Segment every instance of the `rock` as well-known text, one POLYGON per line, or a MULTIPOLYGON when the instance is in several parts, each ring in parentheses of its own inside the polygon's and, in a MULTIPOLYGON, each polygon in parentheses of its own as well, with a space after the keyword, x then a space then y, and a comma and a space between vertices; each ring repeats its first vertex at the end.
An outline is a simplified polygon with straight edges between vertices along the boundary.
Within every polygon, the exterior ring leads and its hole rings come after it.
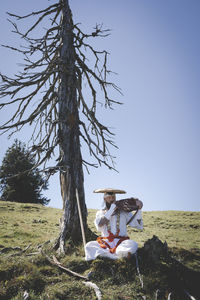
POLYGON ((145 258, 153 262, 154 263, 158 263, 160 260, 161 256, 166 256, 168 252, 168 247, 166 242, 164 243, 162 243, 162 242, 158 237, 154 235, 153 238, 150 239, 145 242, 143 249, 145 258))

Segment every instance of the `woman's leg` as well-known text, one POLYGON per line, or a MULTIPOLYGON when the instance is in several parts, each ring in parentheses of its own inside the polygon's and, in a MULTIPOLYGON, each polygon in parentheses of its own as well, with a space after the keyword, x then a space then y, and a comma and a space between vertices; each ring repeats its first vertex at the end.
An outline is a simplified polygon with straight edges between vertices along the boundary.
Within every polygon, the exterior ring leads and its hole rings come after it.
POLYGON ((111 254, 108 248, 105 249, 101 247, 97 241, 90 241, 92 242, 88 242, 85 247, 85 259, 86 261, 93 260, 99 256, 106 257, 113 259, 117 259, 117 255, 114 253, 115 254, 111 254))
POLYGON ((124 241, 118 246, 116 250, 116 254, 118 258, 127 257, 129 253, 132 254, 133 254, 137 251, 138 247, 138 244, 134 241, 129 239, 124 241))

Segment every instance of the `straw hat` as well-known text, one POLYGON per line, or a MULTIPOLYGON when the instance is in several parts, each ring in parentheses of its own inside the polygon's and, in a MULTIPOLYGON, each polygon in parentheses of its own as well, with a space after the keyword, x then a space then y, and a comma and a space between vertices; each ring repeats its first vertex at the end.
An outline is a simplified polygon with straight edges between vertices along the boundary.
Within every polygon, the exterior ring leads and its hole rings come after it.
POLYGON ((117 189, 109 188, 105 188, 103 189, 98 189, 94 190, 94 193, 106 193, 121 194, 125 194, 126 192, 127 191, 117 189))

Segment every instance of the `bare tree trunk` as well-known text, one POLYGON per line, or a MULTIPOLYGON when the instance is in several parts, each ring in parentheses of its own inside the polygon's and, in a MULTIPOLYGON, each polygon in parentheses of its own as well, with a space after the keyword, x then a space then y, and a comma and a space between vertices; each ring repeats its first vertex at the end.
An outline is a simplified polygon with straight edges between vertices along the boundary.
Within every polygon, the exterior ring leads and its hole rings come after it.
POLYGON ((10 136, 21 130, 26 125, 33 125, 33 130, 30 140, 33 144, 31 149, 33 156, 37 158, 36 168, 43 164, 46 180, 60 169, 60 180, 64 211, 60 235, 55 246, 63 252, 65 240, 69 238, 77 242, 81 237, 81 232, 75 191, 78 190, 84 228, 88 231, 87 224, 87 209, 85 203, 82 164, 96 167, 104 165, 111 169, 115 170, 112 156, 107 146, 115 146, 110 129, 101 123, 97 117, 97 91, 102 93, 107 108, 112 108, 113 104, 121 104, 109 97, 108 88, 112 87, 119 92, 121 90, 111 82, 107 81, 107 76, 111 72, 107 68, 107 51, 97 51, 92 45, 88 44, 88 38, 105 37, 109 34, 109 30, 103 30, 101 25, 97 25, 91 34, 85 34, 78 26, 73 24, 71 12, 68 0, 60 0, 44 9, 20 17, 14 14, 8 14, 16 20, 27 19, 33 16, 37 18, 25 32, 20 32, 15 22, 10 21, 14 27, 14 31, 25 41, 26 47, 15 48, 10 46, 6 47, 24 55, 25 64, 22 71, 11 78, 0 73, 1 82, 0 89, 0 97, 8 96, 10 100, 0 103, 0 109, 16 104, 15 110, 5 123, 0 126, 3 134, 11 130, 10 136), (40 37, 33 38, 32 33, 38 26, 43 24, 44 19, 51 16, 51 26, 44 34, 43 29, 40 37), (96 160, 98 164, 82 160, 80 148, 80 136, 88 149, 91 156, 96 160), (58 165, 47 167, 48 162, 58 145, 60 153, 58 165), (89 89, 90 101, 85 100, 82 91, 83 79, 89 89), (32 103, 39 93, 43 94, 37 106, 32 107, 32 103), (93 56, 92 69, 87 61, 87 55, 93 56), (20 97, 21 91, 25 96, 20 97))
POLYGON ((84 187, 84 182, 82 166, 82 160, 80 148, 79 131, 79 119, 77 103, 76 81, 75 68, 75 54, 73 42, 73 25, 71 11, 69 7, 68 0, 63 0, 63 22, 61 35, 62 41, 60 55, 60 70, 59 99, 59 132, 60 156, 61 160, 60 163, 62 167, 60 174, 60 179, 61 191, 63 202, 63 207, 64 211, 62 221, 60 234, 55 248, 59 248, 60 252, 64 252, 64 248, 65 240, 70 237, 72 240, 76 241, 81 240, 80 222, 78 212, 75 189, 78 188, 78 191, 84 226, 85 230, 87 226, 87 209, 85 204, 84 187))

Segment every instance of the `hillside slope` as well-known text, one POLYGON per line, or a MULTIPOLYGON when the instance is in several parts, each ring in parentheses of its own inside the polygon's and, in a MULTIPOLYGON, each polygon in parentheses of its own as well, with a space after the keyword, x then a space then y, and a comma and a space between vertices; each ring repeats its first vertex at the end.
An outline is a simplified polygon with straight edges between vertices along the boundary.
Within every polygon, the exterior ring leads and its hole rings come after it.
MULTIPOLYGON (((193 296, 198 300, 199 287, 198 287, 200 267, 200 212, 165 211, 159 212, 144 212, 143 215, 145 228, 142 233, 129 227, 128 232, 130 237, 139 243, 139 263, 144 284, 142 289, 136 269, 134 257, 129 260, 123 259, 115 262, 103 259, 98 259, 90 263, 84 261, 84 251, 82 245, 67 244, 68 254, 60 257, 52 249, 52 243, 43 244, 48 241, 53 241, 59 233, 59 220, 62 215, 62 210, 39 205, 5 202, 0 201, 0 299, 11 299, 16 300, 23 299, 25 292, 29 295, 29 299, 96 299, 95 293, 80 280, 50 264, 46 257, 40 253, 41 243, 45 253, 49 256, 55 254, 62 264, 74 271, 86 276, 91 273, 91 280, 99 286, 103 295, 102 299, 146 299, 168 299, 171 292, 171 299, 176 300, 190 299, 183 291, 185 287, 187 293, 193 292, 193 296), (163 257, 156 263, 147 260, 143 252, 143 246, 153 235, 157 236, 161 242, 167 241, 170 257, 163 257)), ((89 209, 88 226, 95 232, 93 221, 96 211, 89 209)))

